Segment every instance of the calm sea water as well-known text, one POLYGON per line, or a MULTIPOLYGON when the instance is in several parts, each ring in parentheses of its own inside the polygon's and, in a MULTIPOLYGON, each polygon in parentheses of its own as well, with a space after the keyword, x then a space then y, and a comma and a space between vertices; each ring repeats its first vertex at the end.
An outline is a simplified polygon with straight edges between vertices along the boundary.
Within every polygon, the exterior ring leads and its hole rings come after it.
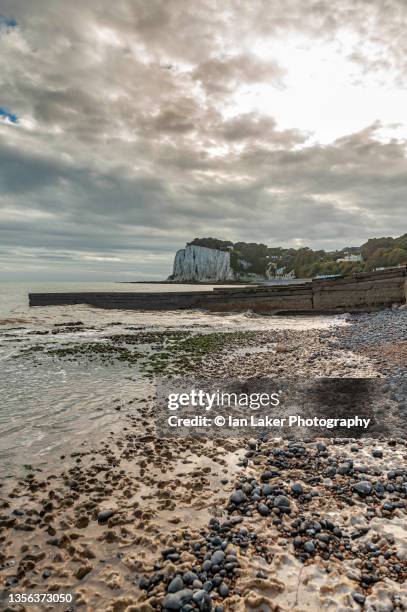
POLYGON ((149 292, 194 291, 206 289, 211 289, 213 285, 194 285, 190 284, 180 285, 149 283, 113 283, 91 282, 81 282, 73 283, 69 282, 55 283, 19 283, 5 282, 0 284, 0 318, 9 315, 13 315, 17 316, 22 313, 28 313, 33 314, 33 310, 28 307, 28 293, 67 292, 81 292, 85 291, 92 292, 149 292))
POLYGON ((277 317, 257 316, 250 313, 209 313, 197 310, 164 312, 149 312, 104 310, 82 305, 54 307, 28 307, 28 292, 108 291, 158 292, 163 291, 187 291, 202 290, 202 285, 87 283, 1 283, 0 289, 0 475, 5 476, 20 470, 24 464, 43 465, 52 460, 56 453, 64 453, 75 448, 81 442, 105 437, 113 429, 120 426, 120 417, 131 399, 139 399, 153 392, 152 383, 142 378, 136 368, 116 364, 104 365, 93 362, 88 364, 51 359, 39 364, 37 359, 24 357, 23 352, 35 345, 51 343, 54 348, 73 342, 103 341, 108 334, 131 333, 131 327, 153 330, 178 329, 191 329, 195 331, 264 330, 287 328, 303 329, 327 327, 340 321, 335 317, 277 317), (84 325, 84 330, 74 333, 65 328, 63 333, 49 334, 57 325, 80 320, 84 325))

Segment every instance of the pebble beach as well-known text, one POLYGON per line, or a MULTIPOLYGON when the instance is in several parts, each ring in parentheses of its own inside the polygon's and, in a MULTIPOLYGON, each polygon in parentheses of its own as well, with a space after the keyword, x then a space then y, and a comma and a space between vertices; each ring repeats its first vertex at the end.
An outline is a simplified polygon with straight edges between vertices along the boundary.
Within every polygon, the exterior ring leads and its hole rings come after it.
POLYGON ((111 403, 102 425, 42 455, 2 478, 0 493, 0 576, 4 592, 2 604, 5 610, 51 610, 53 605, 13 604, 6 597, 13 592, 73 593, 74 602, 59 609, 111 611, 195 610, 332 611, 362 610, 388 612, 407 608, 407 449, 405 437, 394 436, 381 439, 314 439, 298 441, 263 436, 240 438, 161 438, 154 423, 155 378, 162 375, 171 379, 196 372, 205 377, 242 378, 257 376, 346 377, 384 379, 387 408, 407 417, 407 310, 400 309, 368 314, 288 321, 278 317, 257 317, 249 312, 237 322, 226 317, 211 318, 187 313, 182 325, 171 326, 160 320, 144 322, 104 320, 102 332, 83 309, 80 319, 27 323, 27 318, 1 325, 3 337, 16 353, 8 358, 38 370, 81 365, 114 372, 125 369, 128 383, 111 403))

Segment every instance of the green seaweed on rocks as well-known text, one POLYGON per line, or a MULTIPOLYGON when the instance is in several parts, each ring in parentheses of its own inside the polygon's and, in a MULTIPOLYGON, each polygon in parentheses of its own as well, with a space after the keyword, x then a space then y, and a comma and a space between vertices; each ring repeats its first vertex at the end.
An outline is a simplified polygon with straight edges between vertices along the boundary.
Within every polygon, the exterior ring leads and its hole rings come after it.
POLYGON ((116 346, 106 343, 87 343, 53 349, 49 350, 48 354, 55 357, 69 358, 72 362, 78 356, 84 356, 91 360, 96 358, 103 362, 122 361, 130 364, 137 363, 137 362, 142 354, 138 351, 116 346))
POLYGON ((185 373, 189 371, 193 371, 201 365, 207 355, 222 352, 225 348, 235 345, 239 346, 254 336, 253 332, 212 332, 214 333, 196 334, 191 334, 186 337, 172 338, 172 341, 165 344, 165 351, 161 351, 150 355, 145 359, 141 365, 141 370, 148 375, 176 375, 185 373))
POLYGON ((254 332, 229 332, 195 333, 188 331, 171 331, 143 331, 133 334, 116 334, 106 337, 101 341, 93 341, 66 343, 58 346, 47 344, 36 344, 22 351, 19 356, 26 357, 35 354, 56 359, 61 359, 73 362, 84 359, 89 362, 97 361, 107 365, 120 362, 130 365, 138 364, 142 374, 148 377, 159 375, 173 375, 182 374, 198 368, 209 354, 219 353, 231 346, 241 346, 254 336, 254 332))

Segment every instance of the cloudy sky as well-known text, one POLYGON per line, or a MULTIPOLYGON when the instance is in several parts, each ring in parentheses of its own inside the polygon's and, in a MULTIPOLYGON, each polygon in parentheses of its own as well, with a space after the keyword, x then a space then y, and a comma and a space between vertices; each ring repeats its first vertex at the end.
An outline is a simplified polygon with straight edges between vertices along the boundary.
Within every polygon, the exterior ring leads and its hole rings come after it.
POLYGON ((273 245, 332 249, 361 244, 366 238, 406 233, 407 165, 407 4, 405 0, 115 0, 0 0, 0 278, 7 280, 103 280, 160 279, 170 274, 174 252, 194 237, 212 236, 231 240, 260 241, 273 245))

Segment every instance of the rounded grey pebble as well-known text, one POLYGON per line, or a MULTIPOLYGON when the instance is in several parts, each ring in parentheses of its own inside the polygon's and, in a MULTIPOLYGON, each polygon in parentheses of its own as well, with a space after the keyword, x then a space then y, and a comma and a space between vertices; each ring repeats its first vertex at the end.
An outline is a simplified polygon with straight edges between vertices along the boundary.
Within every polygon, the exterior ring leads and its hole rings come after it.
POLYGON ((275 507, 290 507, 290 503, 289 499, 286 496, 280 495, 276 497, 275 497, 273 502, 275 507))
POLYGON ((247 500, 245 493, 240 489, 238 489, 233 492, 230 497, 230 501, 236 505, 238 505, 242 503, 247 500))
POLYGON ((367 481, 361 481, 357 483, 356 483, 353 488, 360 496, 365 496, 369 495, 372 491, 372 486, 371 482, 367 481))
POLYGON ((189 589, 183 589, 175 593, 171 593, 167 594, 163 601, 163 607, 172 610, 179 610, 193 598, 193 591, 189 589))
POLYGON ((114 515, 114 511, 112 510, 106 510, 98 513, 97 519, 99 523, 103 523, 105 522, 114 515))
POLYGON ((204 597, 208 593, 203 589, 201 589, 195 592, 194 593, 192 598, 194 602, 199 603, 204 597))
POLYGON ((360 593, 356 592, 352 594, 352 596, 355 602, 361 605, 364 605, 366 597, 360 593))
POLYGON ((183 589, 184 588, 184 584, 183 580, 180 576, 176 576, 169 584, 167 588, 167 592, 170 593, 174 593, 183 589))
POLYGON ((222 563, 225 557, 225 553, 221 550, 218 550, 213 553, 210 562, 211 560, 211 566, 220 565, 218 564, 222 563))
POLYGON ((314 543, 310 540, 304 543, 304 551, 310 554, 313 554, 315 551, 315 547, 314 543))
POLYGON ((270 514, 270 510, 268 506, 262 503, 259 503, 257 507, 258 512, 263 516, 267 516, 270 514))

